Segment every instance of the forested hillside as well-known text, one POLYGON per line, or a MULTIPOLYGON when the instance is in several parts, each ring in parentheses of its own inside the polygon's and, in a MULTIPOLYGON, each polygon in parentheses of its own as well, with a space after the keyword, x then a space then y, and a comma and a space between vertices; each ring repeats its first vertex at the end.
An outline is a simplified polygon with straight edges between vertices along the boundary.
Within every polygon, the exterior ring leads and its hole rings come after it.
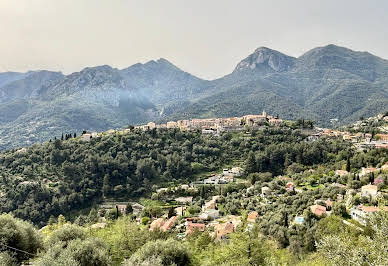
MULTIPOLYGON (((253 172, 270 172, 275 175, 284 173, 294 162, 302 168, 319 164, 332 163, 343 158, 337 156, 349 148, 346 143, 328 141, 324 140, 312 143, 303 141, 304 137, 296 130, 270 128, 263 131, 253 131, 250 136, 228 133, 219 138, 214 138, 195 132, 181 132, 177 130, 163 130, 137 131, 127 134, 120 133, 103 135, 88 142, 83 142, 79 137, 66 140, 55 140, 25 149, 7 151, 0 154, 0 178, 1 183, 0 212, 12 212, 18 217, 29 220, 39 225, 43 225, 51 214, 55 216, 90 207, 106 198, 127 199, 150 195, 153 184, 181 180, 194 181, 198 174, 206 174, 232 163, 245 161, 250 151, 254 152, 257 159, 253 172)), ((368 156, 362 158, 362 163, 354 161, 357 166, 374 162, 378 159, 368 156)))

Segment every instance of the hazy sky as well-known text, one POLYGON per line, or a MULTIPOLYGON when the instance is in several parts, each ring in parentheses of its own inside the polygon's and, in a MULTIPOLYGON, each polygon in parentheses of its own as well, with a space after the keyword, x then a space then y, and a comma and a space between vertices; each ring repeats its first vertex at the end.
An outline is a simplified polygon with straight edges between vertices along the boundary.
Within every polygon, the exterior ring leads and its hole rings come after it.
POLYGON ((294 56, 298 56, 314 47, 332 43, 362 51, 367 51, 388 59, 388 0, 269 0, 265 1, 255 0, 102 0, 0 0, 0 72, 9 71, 21 71, 40 69, 59 70, 65 73, 78 71, 87 66, 108 64, 114 67, 123 68, 133 64, 163 57, 190 73, 209 79, 222 76, 232 71, 236 64, 260 46, 266 46, 294 56))

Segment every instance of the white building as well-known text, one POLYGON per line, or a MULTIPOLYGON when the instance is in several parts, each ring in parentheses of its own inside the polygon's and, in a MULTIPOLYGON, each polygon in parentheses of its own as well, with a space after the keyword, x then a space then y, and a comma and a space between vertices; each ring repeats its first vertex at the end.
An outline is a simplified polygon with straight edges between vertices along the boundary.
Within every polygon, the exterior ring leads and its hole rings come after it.
POLYGON ((371 185, 366 185, 361 187, 361 196, 368 197, 370 197, 375 198, 377 195, 378 189, 376 185, 373 185, 369 184, 371 185))
POLYGON ((213 209, 208 209, 210 210, 206 210, 198 217, 204 220, 212 220, 216 219, 220 217, 219 210, 213 209))

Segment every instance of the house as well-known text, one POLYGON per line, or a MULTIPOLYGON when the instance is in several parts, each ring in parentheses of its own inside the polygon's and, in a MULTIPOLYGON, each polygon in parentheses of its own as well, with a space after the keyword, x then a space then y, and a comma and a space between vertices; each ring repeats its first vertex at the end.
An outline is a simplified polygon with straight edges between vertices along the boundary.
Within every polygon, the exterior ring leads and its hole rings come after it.
POLYGON ((326 212, 326 207, 319 205, 315 204, 317 205, 314 205, 310 206, 310 209, 313 214, 317 216, 321 216, 325 214, 326 212))
POLYGON ((126 215, 126 212, 127 206, 122 204, 118 204, 120 205, 117 205, 118 210, 124 215, 126 215))
POLYGON ((192 202, 193 197, 177 197, 179 198, 175 198, 175 201, 182 204, 191 204, 192 202))
POLYGON ((212 220, 216 219, 220 217, 219 210, 213 209, 207 209, 209 210, 205 210, 199 217, 200 219, 207 220, 212 220))
POLYGON ((376 143, 375 146, 376 149, 388 149, 388 144, 378 143, 376 143))
POLYGON ((184 215, 184 211, 188 208, 184 206, 180 206, 182 207, 178 207, 174 209, 176 214, 179 216, 183 216, 184 215))
POLYGON ((269 195, 271 194, 271 189, 268 187, 262 187, 261 190, 262 193, 261 194, 262 197, 266 197, 264 196, 269 195))
POLYGON ((233 223, 231 222, 226 222, 228 223, 224 223, 216 225, 215 226, 215 234, 217 239, 220 240, 225 239, 228 234, 233 233, 235 229, 233 223))
POLYGON ((269 119, 269 124, 274 126, 278 126, 282 125, 283 121, 284 120, 280 119, 272 118, 273 119, 269 119))
MULTIPOLYGON (((360 206, 356 206, 351 209, 350 214, 353 219, 364 225, 366 225, 368 220, 372 214, 377 212, 381 210, 379 207, 372 206, 368 206, 358 205, 360 206)), ((386 211, 388 211, 388 207, 384 207, 385 212, 386 211)))
POLYGON ((156 128, 156 124, 154 122, 150 122, 145 126, 147 126, 149 130, 155 129, 156 128))
POLYGON ((327 209, 327 210, 331 210, 333 205, 333 200, 332 202, 330 198, 325 201, 325 202, 327 209))
POLYGON ((202 134, 207 134, 212 135, 217 134, 217 130, 215 129, 210 128, 208 129, 206 128, 201 130, 202 134))
POLYGON ((337 201, 339 201, 339 202, 343 200, 344 198, 342 194, 337 194, 337 201))
POLYGON ((152 231, 159 229, 163 226, 165 222, 164 218, 159 218, 155 220, 151 223, 150 228, 149 230, 152 231))
POLYGON ((294 190, 294 183, 292 182, 288 182, 286 185, 286 191, 289 192, 293 192, 294 190))
POLYGON ((350 173, 348 171, 344 170, 336 170, 335 173, 337 175, 341 177, 342 176, 347 175, 350 173))
POLYGON ((213 199, 209 201, 205 203, 206 204, 202 206, 202 209, 203 211, 212 209, 216 209, 217 203, 216 205, 216 200, 213 199))
POLYGON ((190 187, 190 186, 186 184, 183 184, 179 187, 184 190, 188 190, 190 187))
POLYGON ((204 184, 219 184, 220 182, 221 176, 219 175, 214 175, 208 178, 203 181, 204 184))
POLYGON ((366 185, 361 187, 361 196, 367 197, 371 197, 373 198, 377 196, 377 193, 378 189, 376 185, 372 185, 370 184, 371 185, 366 185))
POLYGON ((177 122, 173 121, 169 121, 168 123, 167 121, 167 126, 165 126, 169 129, 173 128, 177 128, 178 127, 177 122))
POLYGON ((259 217, 259 214, 255 211, 253 211, 249 213, 247 219, 247 221, 251 223, 255 223, 257 218, 259 217))
POLYGON ((374 168, 365 168, 363 167, 361 171, 361 172, 360 176, 364 176, 373 172, 375 172, 379 170, 380 169, 374 168))
POLYGON ((170 231, 175 225, 176 222, 178 218, 177 216, 173 216, 165 222, 160 228, 160 230, 166 232, 166 231, 170 231))
POLYGON ((168 188, 160 188, 156 190, 157 193, 166 192, 168 191, 168 188))
POLYGON ((145 207, 140 204, 136 203, 134 204, 132 204, 133 214, 136 215, 137 215, 145 209, 145 207))
POLYGON ((388 141, 388 134, 377 134, 375 135, 376 139, 377 139, 381 141, 388 141))
POLYGON ((206 228, 205 224, 201 223, 194 223, 190 222, 187 224, 187 228, 186 233, 188 235, 195 232, 196 231, 204 232, 205 230, 205 226, 206 228))
POLYGON ((90 141, 92 138, 92 134, 90 133, 84 133, 86 134, 82 134, 81 139, 83 141, 90 141))
POLYGON ((238 177, 242 175, 243 173, 243 169, 240 167, 234 167, 231 169, 231 173, 235 176, 238 177))

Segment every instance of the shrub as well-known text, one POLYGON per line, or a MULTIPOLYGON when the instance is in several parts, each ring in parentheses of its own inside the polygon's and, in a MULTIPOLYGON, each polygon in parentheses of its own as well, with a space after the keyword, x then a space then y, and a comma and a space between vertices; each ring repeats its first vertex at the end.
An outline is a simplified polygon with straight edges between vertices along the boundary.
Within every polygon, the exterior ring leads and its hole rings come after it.
POLYGON ((149 262, 149 258, 153 258, 161 265, 172 265, 181 266, 190 264, 190 257, 187 249, 181 242, 171 239, 167 240, 158 240, 153 242, 149 242, 132 255, 130 259, 125 261, 124 265, 128 266, 143 265, 155 265, 153 264, 143 264, 149 262))
MULTIPOLYGON (((26 252, 15 252, 15 250, 2 246, 0 248, 0 252, 2 252, 0 257, 1 261, 12 261, 14 260, 19 263, 32 257, 33 256, 27 253, 36 254, 39 249, 43 248, 42 238, 38 231, 29 223, 13 217, 12 215, 6 214, 2 214, 0 217, 0 243, 20 250, 25 251, 26 252)), ((7 265, 6 263, 1 265, 7 265)))

